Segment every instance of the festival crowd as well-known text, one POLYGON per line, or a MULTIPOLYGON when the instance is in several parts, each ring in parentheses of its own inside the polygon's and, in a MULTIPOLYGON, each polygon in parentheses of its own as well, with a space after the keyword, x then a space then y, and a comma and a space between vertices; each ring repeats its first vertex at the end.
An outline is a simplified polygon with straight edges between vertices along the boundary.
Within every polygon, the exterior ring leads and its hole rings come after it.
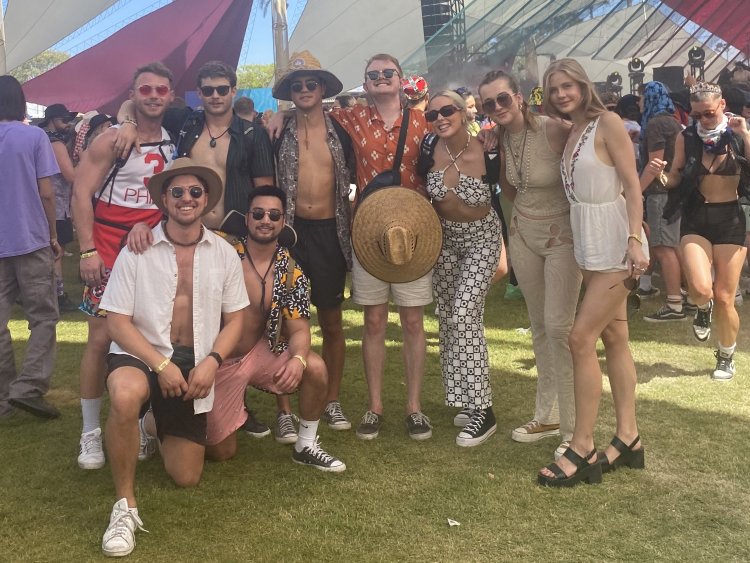
POLYGON ((602 475, 623 467, 644 469, 645 451, 636 420, 636 371, 629 345, 628 322, 640 299, 659 295, 650 278, 657 266, 665 285, 665 304, 644 320, 651 322, 691 321, 698 341, 716 340, 714 381, 732 380, 739 321, 735 305, 750 226, 750 73, 742 66, 716 84, 686 78, 687 90, 673 93, 657 80, 645 83, 637 95, 600 95, 581 64, 571 58, 553 61, 527 98, 515 76, 501 69, 488 72, 476 87, 432 91, 423 77, 405 75, 396 57, 374 54, 364 66, 364 99, 342 94, 342 82, 307 51, 293 54, 272 95, 294 109, 260 114, 248 97, 235 100, 238 81, 233 67, 218 61, 206 62, 197 74, 198 111, 174 96, 172 72, 159 61, 136 68, 129 96, 115 117, 92 111, 80 118, 61 104, 50 105, 38 127, 27 124, 23 88, 12 76, 0 76, 0 350, 0 418, 21 409, 41 418, 56 418, 61 413, 45 399, 55 366, 56 327, 60 312, 79 310, 87 317, 88 339, 80 363, 81 433, 77 463, 83 470, 97 470, 109 462, 116 498, 101 546, 105 556, 128 556, 143 525, 135 495, 136 465, 159 451, 167 474, 181 488, 199 484, 206 460, 223 461, 236 455, 238 431, 260 438, 272 433, 245 401, 248 386, 273 394, 278 409, 272 435, 281 444, 292 444, 292 462, 329 472, 345 472, 346 463, 323 448, 318 436, 321 423, 336 432, 353 428, 340 403, 346 350, 341 312, 349 273, 352 300, 363 308, 362 354, 369 402, 354 432, 362 440, 375 440, 385 422, 383 396, 389 303, 396 304, 402 333, 406 397, 402 422, 412 440, 429 440, 434 428, 421 403, 426 351, 424 308, 435 301, 445 405, 455 409, 456 446, 475 448, 497 432, 484 321, 484 304, 491 284, 510 273, 509 285, 526 299, 538 375, 535 404, 529 421, 512 430, 510 438, 523 444, 554 436, 560 441, 535 480, 551 488, 601 482, 602 475), (616 417, 611 444, 597 451, 593 437, 603 385, 596 347, 602 339, 616 417), (16 370, 8 323, 17 302, 29 323, 30 336, 20 371, 16 370), (74 300, 61 275, 66 246, 77 247, 83 296, 74 300), (322 338, 320 355, 311 349, 310 307, 315 307, 322 338), (104 392, 110 401, 106 426, 100 422, 104 392), (505 218, 499 195, 513 205, 505 218))

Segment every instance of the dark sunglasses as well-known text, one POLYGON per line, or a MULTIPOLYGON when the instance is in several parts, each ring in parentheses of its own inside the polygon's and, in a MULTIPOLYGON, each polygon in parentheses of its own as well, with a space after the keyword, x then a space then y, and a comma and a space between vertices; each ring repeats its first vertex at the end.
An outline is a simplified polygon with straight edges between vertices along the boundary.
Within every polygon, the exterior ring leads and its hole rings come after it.
POLYGON ((282 217, 282 212, 278 210, 274 209, 267 211, 261 208, 253 208, 250 212, 251 216, 254 220, 259 221, 263 219, 267 215, 272 222, 278 222, 282 217))
MULTIPOLYGON (((629 319, 636 313, 639 311, 641 303, 640 297, 637 293, 638 281, 636 278, 628 277, 622 283, 625 288, 629 291, 626 302, 627 315, 629 319)), ((619 284, 614 284, 608 288, 613 289, 619 284)))
POLYGON ((716 115, 716 114, 719 109, 719 105, 715 109, 711 110, 705 110, 701 112, 695 112, 690 114, 690 116, 693 120, 698 121, 702 119, 713 119, 716 115))
POLYGON ((496 106, 498 105, 503 108, 507 109, 511 107, 513 103, 513 97, 506 92, 501 92, 494 100, 490 99, 483 101, 482 105, 483 113, 490 114, 496 111, 496 106))
POLYGON ((208 193, 206 189, 200 186, 193 186, 186 188, 179 186, 174 186, 169 189, 171 196, 175 199, 181 199, 184 195, 185 191, 189 192, 190 197, 194 199, 199 199, 204 193, 208 193))
POLYGON ((453 115, 460 110, 456 107, 452 105, 447 105, 442 107, 437 110, 431 110, 424 113, 425 118, 427 122, 433 122, 437 120, 439 114, 447 118, 453 115))
POLYGON ((381 71, 370 71, 366 72, 366 76, 372 81, 376 80, 382 75, 386 79, 390 79, 399 72, 395 69, 385 69, 381 71))
POLYGON ((151 95, 152 91, 156 91, 156 94, 160 96, 165 96, 170 92, 170 87, 165 85, 152 86, 150 85, 142 85, 138 87, 139 93, 144 96, 151 95))
POLYGON ((291 91, 295 93, 299 93, 306 89, 311 92, 317 89, 320 85, 319 81, 312 79, 302 81, 296 81, 291 83, 290 87, 291 91))
POLYGON ((219 96, 226 96, 230 92, 231 86, 227 85, 221 85, 219 86, 201 86, 200 89, 201 92, 204 97, 209 97, 213 95, 215 90, 219 96))

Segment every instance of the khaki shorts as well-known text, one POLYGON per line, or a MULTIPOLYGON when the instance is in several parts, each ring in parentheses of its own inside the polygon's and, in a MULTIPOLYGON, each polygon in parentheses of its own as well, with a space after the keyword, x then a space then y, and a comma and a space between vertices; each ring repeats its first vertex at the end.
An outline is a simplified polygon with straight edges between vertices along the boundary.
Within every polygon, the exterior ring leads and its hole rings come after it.
POLYGON ((432 302, 432 270, 417 280, 406 283, 390 283, 377 279, 364 269, 353 253, 352 282, 352 295, 354 302, 360 305, 378 305, 388 303, 390 294, 395 304, 399 306, 410 307, 423 306, 432 302))

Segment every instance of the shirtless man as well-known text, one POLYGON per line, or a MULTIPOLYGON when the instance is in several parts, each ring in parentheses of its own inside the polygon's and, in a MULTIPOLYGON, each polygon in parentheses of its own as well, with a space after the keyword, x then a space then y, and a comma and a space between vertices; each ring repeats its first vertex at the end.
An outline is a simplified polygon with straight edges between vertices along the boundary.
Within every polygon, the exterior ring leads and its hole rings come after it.
POLYGON ((246 387, 251 385, 280 396, 299 391, 299 432, 292 457, 295 463, 312 466, 326 472, 342 472, 347 468, 343 463, 323 450, 317 440, 318 423, 325 404, 327 381, 326 367, 320 356, 310 351, 311 334, 309 325, 310 307, 307 279, 299 265, 290 261, 289 251, 277 242, 284 225, 285 193, 275 186, 261 186, 251 193, 246 221, 249 235, 233 245, 241 258, 246 290, 252 305, 243 311, 244 325, 242 336, 230 357, 216 374, 216 407, 208 414, 208 442, 218 459, 230 459, 236 452, 236 430, 243 426, 247 414, 242 406, 246 387))
MULTIPOLYGON (((293 118, 288 121, 276 145, 277 150, 279 187, 286 193, 288 202, 286 220, 297 231, 298 241, 292 251, 311 282, 311 302, 316 306, 323 339, 322 353, 329 375, 327 402, 323 416, 329 427, 335 430, 351 429, 351 424, 344 415, 338 398, 343 376, 345 349, 341 305, 344 299, 346 275, 352 264, 350 235, 351 213, 349 198, 350 182, 351 139, 347 133, 324 112, 322 101, 339 93, 342 88, 341 82, 331 73, 321 69, 320 62, 307 52, 293 54, 287 72, 274 86, 273 93, 275 98, 294 102, 296 110, 293 118)), ((288 405, 281 405, 277 421, 277 434, 291 416, 288 405)))
POLYGON ((100 307, 108 312, 106 328, 114 341, 107 358, 108 370, 107 386, 111 404, 106 431, 106 442, 117 499, 102 541, 102 552, 108 556, 126 556, 135 548, 135 529, 143 526, 136 507, 135 478, 139 439, 138 414, 144 403, 150 402, 153 412, 147 424, 158 436, 165 469, 178 487, 196 486, 201 478, 205 456, 215 453, 207 445, 207 412, 215 408, 213 384, 217 370, 235 347, 242 333, 243 311, 250 304, 243 287, 241 266, 235 252, 216 235, 201 225, 201 217, 221 199, 222 184, 216 172, 186 159, 176 160, 168 171, 152 176, 148 191, 168 218, 153 229, 154 245, 140 255, 123 249, 115 264, 100 307))
MULTIPOLYGON (((105 359, 110 343, 106 329, 105 312, 99 309, 99 303, 115 260, 130 229, 139 221, 148 230, 159 222, 163 214, 151 199, 147 187, 149 177, 163 170, 172 157, 174 148, 168 133, 162 126, 162 117, 173 97, 171 71, 161 63, 152 63, 136 70, 129 98, 134 109, 132 118, 119 127, 114 127, 99 136, 82 155, 75 175, 71 206, 81 251, 80 276, 86 286, 80 309, 88 315, 88 340, 80 365, 80 386, 83 421, 78 464, 83 469, 100 469, 105 463, 100 424, 100 414, 105 378, 105 359), (119 153, 114 144, 118 129, 130 130, 139 139, 140 151, 132 151, 123 159, 118 160, 119 153)), ((144 439, 140 458, 149 457, 148 443, 144 439)))

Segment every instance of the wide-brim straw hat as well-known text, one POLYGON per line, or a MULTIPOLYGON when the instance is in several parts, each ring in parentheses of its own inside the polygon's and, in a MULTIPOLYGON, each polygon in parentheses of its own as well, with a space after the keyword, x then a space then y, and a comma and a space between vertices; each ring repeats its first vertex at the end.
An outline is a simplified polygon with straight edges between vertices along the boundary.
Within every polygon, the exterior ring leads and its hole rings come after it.
POLYGON ((162 192, 165 185, 171 178, 181 175, 193 175, 201 179, 205 182, 207 190, 207 204, 201 215, 203 216, 210 212, 218 203, 221 199, 223 191, 223 184, 221 178, 213 168, 197 164, 190 158, 185 157, 174 160, 169 168, 152 176, 148 182, 148 189, 154 204, 160 209, 167 212, 162 202, 162 192))
POLYGON ((358 260, 365 270, 378 279, 391 283, 403 283, 413 281, 425 275, 434 267, 442 247, 442 228, 437 214, 426 198, 413 190, 398 186, 393 186, 380 189, 363 199, 356 210, 352 227, 352 245, 358 260))
POLYGON ((273 97, 280 100, 291 101, 291 84, 297 76, 310 75, 318 77, 322 82, 324 86, 324 98, 330 98, 340 93, 343 89, 343 85, 339 79, 332 73, 322 69, 321 64, 308 50, 300 52, 295 52, 290 58, 289 64, 283 75, 273 87, 272 92, 273 97))

